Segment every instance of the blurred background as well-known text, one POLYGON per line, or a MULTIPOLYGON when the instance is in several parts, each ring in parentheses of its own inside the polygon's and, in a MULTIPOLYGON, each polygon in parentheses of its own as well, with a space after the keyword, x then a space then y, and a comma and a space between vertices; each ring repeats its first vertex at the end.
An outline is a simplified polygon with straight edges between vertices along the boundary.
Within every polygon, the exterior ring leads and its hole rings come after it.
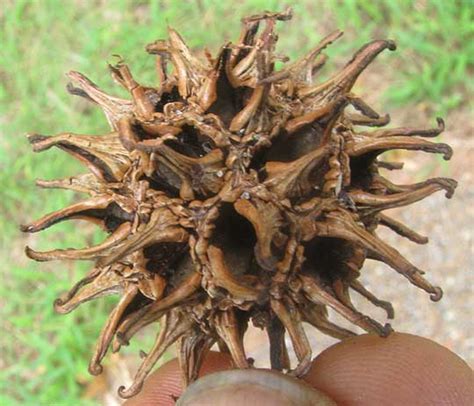
MULTIPOLYGON (((454 199, 447 201, 441 192, 419 203, 397 211, 396 216, 431 239, 427 246, 418 246, 388 233, 382 235, 417 266, 427 271, 428 278, 446 291, 443 300, 436 304, 394 272, 375 263, 368 263, 362 274, 363 281, 380 297, 393 303, 396 310, 395 329, 429 337, 448 347, 474 365, 473 312, 473 251, 474 207, 473 158, 474 148, 472 107, 474 40, 474 3, 469 0, 374 1, 370 0, 304 0, 293 3, 257 0, 233 2, 215 1, 177 1, 3 0, 0 12, 0 231, 2 260, 0 291, 0 405, 119 405, 115 389, 132 377, 138 361, 138 351, 151 346, 158 326, 153 325, 122 354, 107 357, 105 373, 95 379, 87 374, 87 364, 96 338, 116 298, 88 303, 70 315, 61 316, 53 313, 52 302, 90 267, 89 263, 34 263, 23 256, 24 245, 43 250, 59 247, 82 246, 99 241, 104 236, 84 223, 62 223, 40 234, 22 235, 17 226, 64 206, 78 198, 74 193, 57 190, 40 190, 33 185, 36 178, 51 179, 74 175, 82 170, 69 156, 54 149, 38 155, 31 152, 24 133, 52 134, 65 131, 94 134, 108 132, 108 126, 100 111, 67 93, 65 72, 72 70, 83 72, 107 91, 125 97, 125 93, 112 83, 106 64, 118 53, 129 63, 136 78, 143 84, 155 85, 154 60, 143 51, 147 43, 166 36, 167 24, 177 28, 192 49, 201 50, 206 46, 214 51, 227 40, 236 40, 240 30, 240 17, 266 10, 281 10, 289 4, 294 8, 294 20, 279 24, 278 52, 293 58, 306 52, 325 35, 337 28, 345 30, 345 36, 326 51, 331 59, 322 74, 326 76, 349 60, 357 49, 372 38, 392 38, 398 43, 398 52, 382 54, 358 80, 356 91, 381 113, 390 112, 393 126, 433 127, 437 116, 444 117, 447 129, 439 138, 454 148, 454 158, 448 163, 430 154, 402 152, 393 153, 391 158, 405 162, 405 169, 389 175, 396 182, 410 183, 435 176, 450 176, 460 181, 454 199)), ((247 339, 251 354, 261 366, 265 365, 267 352, 260 351, 262 336, 252 331, 247 339)), ((316 354, 334 342, 313 329, 310 334, 316 354)), ((383 321, 383 314, 365 303, 359 303, 363 309, 383 321)))

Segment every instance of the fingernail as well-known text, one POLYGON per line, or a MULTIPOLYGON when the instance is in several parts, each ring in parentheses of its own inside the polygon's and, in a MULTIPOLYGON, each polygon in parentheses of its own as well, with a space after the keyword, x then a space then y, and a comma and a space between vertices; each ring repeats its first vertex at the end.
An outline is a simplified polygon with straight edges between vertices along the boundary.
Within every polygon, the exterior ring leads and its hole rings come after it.
POLYGON ((255 369, 243 369, 217 372, 201 378, 189 386, 179 399, 176 406, 243 406, 250 406, 254 405, 263 406, 267 405, 278 406, 336 406, 336 403, 325 394, 294 378, 274 371, 255 369))

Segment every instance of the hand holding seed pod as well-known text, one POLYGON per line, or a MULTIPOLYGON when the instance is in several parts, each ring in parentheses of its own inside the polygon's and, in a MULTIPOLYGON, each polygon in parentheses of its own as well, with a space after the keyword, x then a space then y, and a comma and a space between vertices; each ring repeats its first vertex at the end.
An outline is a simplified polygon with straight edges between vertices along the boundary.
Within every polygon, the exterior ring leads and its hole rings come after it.
POLYGON ((63 220, 80 219, 95 223, 110 234, 105 241, 94 247, 38 252, 27 247, 27 255, 36 260, 76 259, 91 260, 96 264, 90 273, 54 304, 58 312, 68 312, 83 302, 116 292, 122 296, 102 331, 89 370, 94 374, 102 372, 101 362, 109 348, 118 352, 141 328, 160 320, 160 330, 153 348, 146 354, 131 387, 118 389, 123 398, 138 393, 148 373, 168 347, 177 341, 184 383, 193 382, 205 354, 215 344, 230 354, 237 368, 251 368, 242 340, 249 322, 268 331, 272 368, 300 376, 308 370, 312 356, 303 321, 334 337, 344 338, 355 334, 327 320, 328 306, 365 331, 385 336, 392 330, 354 308, 349 293, 358 292, 393 318, 393 306, 375 297, 357 280, 366 258, 382 261, 436 300, 441 299, 442 291, 422 277, 424 273, 376 235, 378 226, 385 226, 419 244, 428 240, 382 212, 387 209, 408 205, 443 189, 450 198, 457 184, 453 179, 437 178, 411 185, 395 185, 380 175, 379 168, 400 169, 402 165, 380 161, 380 154, 396 148, 442 154, 448 160, 453 153, 448 145, 425 140, 438 134, 445 128, 441 118, 434 130, 399 128, 360 131, 359 126, 382 127, 389 123, 389 115, 381 116, 351 91, 362 71, 384 50, 395 50, 394 41, 376 40, 362 47, 340 72, 321 84, 316 75, 326 59, 321 52, 343 33, 332 33, 304 58, 275 72, 275 22, 291 19, 291 9, 281 13, 267 13, 243 19, 241 36, 236 44, 225 44, 216 56, 201 60, 194 56, 178 33, 170 28, 168 41, 161 40, 147 46, 147 51, 156 56, 160 85, 155 88, 139 84, 124 61, 110 67, 113 78, 131 94, 131 102, 108 95, 83 75, 71 71, 68 90, 101 106, 112 129, 104 136, 65 134, 50 137, 35 135, 28 137, 35 152, 57 146, 83 162, 92 173, 61 180, 37 182, 41 187, 70 189, 90 195, 87 199, 22 227, 25 232, 37 232, 63 220), (284 334, 288 333, 299 363, 290 367, 284 334))

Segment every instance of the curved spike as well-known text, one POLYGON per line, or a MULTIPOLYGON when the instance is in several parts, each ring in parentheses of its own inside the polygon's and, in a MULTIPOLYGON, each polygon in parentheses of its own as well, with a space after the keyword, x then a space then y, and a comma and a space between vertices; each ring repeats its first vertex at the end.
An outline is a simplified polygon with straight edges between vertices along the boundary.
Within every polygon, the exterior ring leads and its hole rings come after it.
POLYGON ((387 314, 387 318, 392 319, 394 318, 395 314, 392 304, 390 302, 384 301, 379 299, 362 285, 358 280, 354 280, 350 282, 351 289, 352 288, 361 295, 363 296, 373 304, 378 307, 384 309, 387 314))
POLYGON ((85 219, 93 222, 102 221, 98 215, 97 210, 103 210, 107 208, 109 204, 113 202, 113 196, 109 195, 101 195, 72 205, 44 216, 40 219, 32 223, 25 225, 21 225, 20 228, 22 232, 34 233, 45 229, 60 222, 71 219, 85 219), (93 210, 90 214, 86 212, 93 210))
POLYGON ((418 244, 427 244, 429 240, 427 237, 419 234, 402 223, 385 215, 386 214, 379 214, 379 224, 383 225, 389 228, 394 231, 398 234, 418 244))
POLYGON ((352 125, 364 126, 373 127, 382 127, 390 123, 391 118, 389 114, 386 114, 385 116, 374 118, 367 117, 363 115, 346 113, 345 118, 349 120, 352 125))
POLYGON ((52 188, 72 190, 77 192, 86 193, 90 195, 105 194, 108 188, 114 188, 114 184, 104 182, 97 178, 92 174, 87 173, 62 179, 54 180, 44 180, 40 179, 36 180, 36 185, 39 187, 48 189, 52 188))
POLYGON ((179 34, 173 28, 168 28, 169 42, 161 41, 157 41, 147 46, 147 52, 157 54, 169 54, 175 71, 175 75, 177 78, 178 90, 181 97, 186 99, 192 94, 193 90, 200 86, 200 80, 204 78, 209 67, 203 66, 202 62, 193 56, 185 43, 179 34))
POLYGON ((118 393, 121 398, 130 398, 140 391, 146 378, 158 360, 170 346, 191 328, 193 324, 193 322, 190 318, 185 316, 178 308, 169 312, 166 316, 156 340, 152 348, 146 356, 143 362, 140 366, 134 378, 132 385, 127 389, 123 386, 119 386, 118 393))
MULTIPOLYGON (((166 311, 156 312, 153 317, 143 317, 138 319, 133 319, 137 314, 137 310, 124 318, 120 325, 117 329, 115 336, 112 343, 112 352, 115 353, 119 351, 122 346, 128 346, 131 338, 139 331, 145 327, 155 322, 158 322, 166 313, 166 311)), ((144 308, 148 308, 146 304, 144 308)))
POLYGON ((74 87, 72 84, 68 84, 67 89, 69 93, 86 98, 97 104, 102 108, 107 119, 112 129, 116 129, 116 122, 123 116, 131 114, 133 110, 133 104, 131 101, 111 96, 99 89, 95 83, 94 83, 81 73, 74 71, 70 71, 67 75, 72 81, 79 85, 79 88, 74 87))
POLYGON ((158 55, 168 57, 170 56, 170 52, 168 44, 165 40, 157 40, 153 42, 146 45, 145 49, 147 53, 154 55, 158 55))
POLYGON ((178 52, 186 62, 190 66, 192 67, 193 71, 201 75, 201 76, 205 76, 204 72, 206 72, 209 68, 209 66, 203 64, 200 58, 196 58, 190 50, 181 36, 177 31, 170 27, 168 27, 169 42, 172 47, 178 51, 178 52))
POLYGON ((209 269, 212 275, 212 282, 216 285, 225 289, 230 293, 233 298, 238 300, 256 302, 254 301, 259 301, 261 294, 260 290, 250 286, 245 285, 235 278, 232 273, 228 268, 225 262, 224 254, 222 250, 212 245, 210 245, 207 250, 207 255, 209 259, 209 269))
POLYGON ((98 375, 102 373, 103 369, 101 362, 105 355, 121 318, 128 306, 135 297, 138 292, 138 287, 131 285, 125 289, 122 297, 117 305, 110 314, 103 328, 97 341, 94 353, 90 361, 88 370, 93 375, 98 375))
POLYGON ((302 324, 299 312, 289 298, 286 298, 285 303, 281 300, 271 298, 270 301, 271 308, 288 332, 293 345, 293 347, 299 362, 298 366, 290 373, 295 376, 299 377, 305 375, 308 371, 311 365, 311 359, 312 351, 302 324))
POLYGON ((352 94, 350 94, 346 96, 348 99, 350 104, 358 111, 368 118, 375 119, 379 119, 380 115, 361 98, 356 96, 352 94))
POLYGON ((238 87, 238 83, 237 79, 233 76, 232 71, 236 64, 242 60, 249 53, 248 49, 255 46, 255 38, 258 31, 259 25, 259 20, 254 21, 242 21, 242 26, 240 35, 236 45, 232 47, 227 60, 225 64, 225 69, 226 75, 230 82, 233 87, 238 87))
POLYGON ((379 168, 383 168, 391 171, 394 170, 399 170, 403 169, 404 163, 402 162, 394 162, 375 160, 376 164, 379 168))
MULTIPOLYGON (((55 260, 69 259, 80 260, 91 260, 99 258, 108 254, 116 249, 117 244, 123 241, 129 236, 133 226, 128 222, 124 222, 105 240, 101 243, 95 246, 81 249, 59 249, 43 252, 37 252, 26 245, 25 252, 28 257, 34 260, 41 262, 55 260)), ((101 267, 106 265, 97 265, 101 267)))
POLYGON ((234 309, 231 308, 225 311, 221 311, 217 312, 214 319, 215 329, 220 338, 224 341, 229 350, 236 368, 249 368, 250 366, 246 357, 240 327, 236 317, 234 309))
POLYGON ((170 51, 171 56, 171 60, 175 70, 177 78, 179 95, 185 99, 191 94, 191 86, 192 82, 189 77, 189 73, 187 68, 183 60, 180 56, 176 51, 170 51))
POLYGON ((85 277, 77 282, 73 286, 69 291, 62 295, 62 297, 55 300, 53 305, 55 310, 59 313, 68 313, 68 311, 61 311, 61 306, 72 299, 82 287, 90 283, 95 280, 97 276, 101 273, 102 269, 98 268, 93 268, 85 277))
MULTIPOLYGON (((160 92, 164 92, 163 91, 167 86, 169 80, 168 73, 167 65, 168 61, 168 55, 167 55, 163 53, 157 53, 156 56, 155 66, 159 79, 160 88, 160 92)), ((146 49, 148 53, 148 45, 146 49)))
POLYGON ((316 122, 317 123, 323 124, 334 119, 334 117, 340 114, 348 102, 346 98, 342 96, 338 96, 335 100, 328 103, 323 106, 319 106, 314 110, 306 113, 290 120, 285 124, 285 129, 289 134, 293 134, 300 129, 306 126, 316 122))
MULTIPOLYGON (((414 270, 406 272, 398 271, 394 266, 390 265, 396 271, 404 276, 414 285, 426 291, 430 296, 430 301, 437 302, 441 300, 444 294, 443 290, 438 286, 433 286, 422 276, 426 273, 410 264, 414 270)), ((378 261, 388 264, 384 257, 379 252, 373 251, 369 251, 366 258, 378 261)))
POLYGON ((103 267, 112 264, 121 258, 138 250, 157 243, 164 242, 186 242, 190 235, 181 227, 176 225, 178 221, 177 217, 166 207, 161 209, 156 209, 152 212, 148 223, 140 224, 138 230, 128 238, 115 242, 114 250, 101 256, 96 265, 103 267))
MULTIPOLYGON (((225 71, 226 77, 233 88, 241 87, 244 85, 255 87, 258 85, 255 76, 255 61, 258 49, 256 46, 252 46, 250 52, 245 46, 241 49, 237 46, 233 47, 225 64, 225 71)), ((254 25, 258 27, 258 23, 254 25)))
MULTIPOLYGON (((97 298, 120 292, 122 289, 124 281, 122 274, 122 272, 118 272, 116 267, 112 268, 109 267, 105 268, 95 268, 90 275, 80 281, 64 296, 55 300, 54 305, 54 310, 61 314, 67 314, 83 303, 97 298)), ((125 266, 121 266, 121 270, 125 269, 125 266)))
POLYGON ((309 300, 317 305, 327 305, 349 321, 366 331, 370 333, 376 333, 382 336, 387 336, 392 330, 389 324, 383 326, 371 318, 353 309, 348 307, 339 301, 324 288, 319 281, 308 276, 300 275, 304 292, 309 300))
POLYGON ((321 166, 329 155, 332 149, 330 146, 324 145, 294 161, 290 162, 282 162, 270 161, 265 164, 265 169, 267 173, 267 178, 263 184, 280 198, 300 196, 307 194, 315 186, 310 182, 309 177, 315 167, 321 166))
POLYGON ((234 116, 229 126, 229 131, 236 133, 243 129, 245 126, 252 118, 257 111, 260 105, 267 87, 268 86, 260 85, 253 90, 252 94, 244 108, 234 116))
POLYGON ((345 280, 344 281, 337 277, 332 281, 331 286, 332 290, 334 293, 335 297, 347 307, 353 309, 355 309, 350 296, 349 289, 345 280))
POLYGON ((183 387, 186 388, 188 385, 196 380, 203 361, 212 346, 215 342, 215 338, 210 337, 201 331, 197 329, 180 338, 178 353, 178 360, 182 374, 183 387))
POLYGON ((300 308, 302 314, 303 320, 307 322, 325 334, 338 339, 343 339, 355 336, 356 334, 351 331, 341 327, 329 321, 326 306, 320 305, 313 303, 309 302, 300 308))
POLYGON ((116 133, 99 136, 81 135, 69 133, 65 133, 50 137, 36 134, 32 135, 28 135, 28 140, 32 144, 34 152, 43 151, 55 146, 69 153, 76 158, 87 165, 89 169, 95 176, 108 182, 115 182, 121 180, 124 174, 131 164, 128 151, 122 145, 116 133))
POLYGON ((366 209, 372 213, 375 212, 408 205, 423 199, 428 196, 440 190, 446 190, 446 198, 451 198, 457 184, 454 180, 445 178, 438 178, 430 180, 432 181, 419 188, 407 191, 384 195, 378 195, 365 192, 361 190, 354 190, 347 193, 347 194, 360 210, 366 210, 366 209))
POLYGON ((311 83, 313 62, 327 46, 331 44, 343 35, 343 31, 336 30, 322 39, 316 47, 305 56, 299 60, 277 72, 263 79, 259 82, 260 84, 277 82, 291 76, 294 79, 311 83))
POLYGON ((146 52, 156 56, 155 64, 157 72, 159 77, 160 85, 159 91, 161 95, 168 93, 168 94, 172 93, 176 88, 177 90, 176 76, 175 72, 169 73, 168 68, 168 64, 171 58, 171 53, 167 42, 163 40, 158 40, 154 42, 147 44, 145 48, 146 52))
POLYGON ((324 54, 320 54, 315 60, 312 65, 311 72, 312 76, 315 76, 322 68, 326 63, 328 59, 328 56, 324 54))
MULTIPOLYGON (((207 111, 214 103, 217 99, 217 84, 219 77, 221 69, 220 63, 219 63, 206 75, 201 86, 197 91, 197 102, 203 111, 207 111)), ((224 49, 223 49, 218 59, 219 62, 222 60, 224 53, 224 49)))
POLYGON ((270 348, 270 354, 271 368, 279 371, 284 370, 289 370, 291 366, 289 358, 285 341, 285 328, 278 317, 273 317, 270 322, 266 330, 269 338, 270 348))
POLYGON ((451 198, 457 186, 457 182, 455 180, 448 178, 432 178, 425 181, 412 184, 404 185, 395 184, 382 176, 378 174, 373 174, 373 183, 378 183, 382 185, 386 188, 388 192, 393 194, 395 193, 415 191, 423 188, 429 185, 439 185, 439 187, 446 191, 446 197, 451 198))
POLYGON ((158 150, 166 140, 176 140, 175 134, 179 133, 180 129, 176 129, 176 127, 164 125, 164 129, 160 124, 141 123, 137 120, 129 116, 121 118, 117 123, 118 135, 120 141, 124 148, 131 152, 137 150, 150 154, 158 150), (160 132, 161 130, 170 131, 156 138, 141 140, 139 137, 136 126, 148 133, 160 132))
POLYGON ((244 54, 250 47, 250 50, 238 60, 234 59, 235 54, 231 55, 230 62, 236 62, 236 64, 228 65, 227 74, 229 80, 233 87, 248 87, 257 89, 261 88, 267 90, 268 84, 261 85, 257 82, 270 73, 273 69, 273 51, 278 37, 274 35, 275 17, 267 17, 265 23, 265 28, 253 45, 244 49, 244 54))
POLYGON ((289 6, 282 12, 272 12, 266 11, 262 13, 249 16, 241 19, 242 23, 246 24, 262 20, 266 20, 287 21, 293 18, 293 9, 289 6))
POLYGON ((168 27, 169 42, 172 46, 178 50, 194 69, 196 69, 200 71, 204 71, 208 69, 208 66, 204 66, 201 59, 195 57, 188 47, 179 33, 174 28, 168 27))
POLYGON ((178 74, 178 86, 182 97, 185 97, 193 92, 200 87, 202 81, 207 77, 210 66, 204 65, 202 61, 194 56, 179 33, 171 27, 168 27, 168 34, 171 53, 171 58, 178 74), (187 78, 187 84, 184 83, 184 78, 187 78), (183 70, 180 73, 178 67, 183 70))
POLYGON ((441 288, 431 285, 427 280, 422 277, 422 272, 408 261, 394 248, 385 243, 374 235, 370 233, 356 223, 348 212, 342 210, 327 214, 327 220, 320 223, 316 221, 317 234, 321 236, 342 238, 350 241, 354 241, 360 244, 372 252, 382 261, 404 276, 414 285, 430 293, 431 300, 436 301, 440 300, 442 296, 442 292, 441 288))
POLYGON ((184 279, 180 285, 166 296, 159 300, 151 304, 150 308, 145 312, 151 315, 155 312, 160 312, 160 311, 169 309, 176 306, 183 301, 189 299, 201 286, 202 274, 193 271, 188 277, 184 279))
POLYGON ((443 159, 448 160, 451 158, 453 153, 452 149, 449 145, 442 143, 434 143, 419 138, 408 136, 393 136, 389 137, 363 137, 360 141, 349 143, 347 145, 347 153, 351 156, 360 156, 369 153, 375 153, 378 155, 389 150, 397 149, 414 150, 419 150, 430 153, 438 153, 443 154, 443 159))
POLYGON ((155 111, 155 106, 146 92, 151 92, 158 96, 157 90, 151 88, 147 89, 139 84, 133 77, 128 65, 121 61, 115 66, 108 65, 111 71, 114 79, 128 90, 133 98, 134 104, 134 112, 146 120, 151 120, 155 111))
POLYGON ((140 232, 136 233, 126 240, 119 241, 115 246, 114 250, 106 256, 102 256, 98 261, 98 266, 107 266, 136 251, 154 244, 165 242, 186 242, 188 238, 188 234, 182 227, 171 227, 161 230, 150 227, 140 232))
POLYGON ((117 336, 121 344, 126 344, 133 335, 139 330, 145 326, 159 319, 167 311, 172 308, 180 305, 187 300, 200 288, 202 276, 201 274, 193 271, 177 288, 161 299, 141 308, 127 316, 120 325, 117 330, 117 336))
POLYGON ((331 97, 349 92, 354 84, 358 77, 363 71, 375 58, 383 50, 388 49, 392 51, 396 49, 395 43, 390 40, 376 40, 365 45, 358 51, 343 69, 342 71, 326 82, 317 86, 301 88, 298 92, 299 98, 312 97, 316 97, 322 94, 327 97, 330 93, 331 97))
POLYGON ((365 135, 370 137, 379 138, 399 136, 416 136, 432 138, 432 137, 436 137, 440 134, 445 130, 445 124, 443 119, 438 117, 437 120, 438 127, 431 129, 417 129, 404 127, 380 130, 375 131, 367 133, 368 132, 362 133, 365 135))

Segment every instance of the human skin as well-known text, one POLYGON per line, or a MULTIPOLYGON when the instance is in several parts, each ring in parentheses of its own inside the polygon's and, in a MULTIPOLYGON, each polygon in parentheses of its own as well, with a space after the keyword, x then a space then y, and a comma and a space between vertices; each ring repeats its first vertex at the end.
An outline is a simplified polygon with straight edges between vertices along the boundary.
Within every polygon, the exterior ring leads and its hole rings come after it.
MULTIPOLYGON (((466 406, 474 404, 474 375, 470 367, 458 356, 446 348, 428 339, 408 334, 394 333, 386 338, 366 334, 345 340, 323 351, 313 362, 310 370, 303 380, 311 386, 325 393, 339 405, 355 406, 388 405, 445 405, 466 406)), ((149 377, 140 394, 126 402, 124 406, 164 406, 173 405, 182 392, 180 372, 176 358, 164 365, 149 377)), ((212 393, 212 399, 207 396, 206 403, 212 405, 226 405, 243 404, 235 397, 236 389, 216 381, 216 385, 212 393)), ((226 354, 211 352, 206 359, 201 370, 200 377, 214 372, 232 369, 231 358, 226 354)), ((246 406, 253 404, 264 405, 271 394, 262 386, 262 390, 256 391, 252 388, 239 388, 239 395, 247 398, 246 406)), ((282 400, 281 406, 293 404, 282 400)), ((201 404, 197 398, 195 404, 201 404)))

